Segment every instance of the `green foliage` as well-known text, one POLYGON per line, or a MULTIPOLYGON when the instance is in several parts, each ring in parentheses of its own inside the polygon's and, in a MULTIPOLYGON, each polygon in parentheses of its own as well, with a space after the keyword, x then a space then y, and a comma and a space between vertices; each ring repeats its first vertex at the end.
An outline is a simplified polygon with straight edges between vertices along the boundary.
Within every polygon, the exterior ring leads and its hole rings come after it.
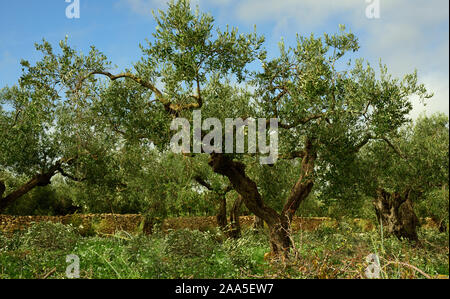
POLYGON ((166 251, 167 253, 177 255, 191 257, 207 257, 212 254, 215 246, 217 245, 211 237, 208 232, 192 231, 186 229, 184 230, 178 230, 170 232, 167 236, 166 243, 167 244, 166 251))
MULTIPOLYGON (((357 37, 343 26, 334 35, 298 36, 296 46, 288 48, 280 41, 278 57, 268 57, 263 47, 264 38, 256 33, 240 34, 236 28, 217 29, 212 16, 192 10, 188 0, 169 1, 168 9, 154 14, 158 25, 151 41, 141 46, 142 59, 118 75, 111 74, 111 62, 93 46, 87 56, 71 47, 65 39, 56 50, 45 40, 35 46, 41 57, 34 65, 25 60, 21 62, 23 74, 16 86, 3 88, 0 92, 0 181, 6 181, 7 195, 31 179, 50 171, 54 186, 48 186, 50 181, 37 184, 43 189, 35 190, 9 208, 9 214, 59 214, 70 210, 72 205, 80 206, 84 212, 142 213, 151 225, 161 223, 164 218, 191 215, 211 215, 216 212, 210 199, 223 194, 230 182, 209 169, 207 155, 184 156, 170 153, 168 147, 172 134, 169 123, 177 116, 191 120, 193 110, 201 110, 203 118, 278 118, 280 122, 279 162, 275 165, 259 165, 259 155, 229 154, 229 158, 245 163, 247 176, 254 180, 265 203, 280 212, 298 177, 302 166, 299 160, 307 143, 316 158, 314 172, 307 175, 316 183, 312 194, 303 206, 302 215, 331 215, 342 220, 346 217, 372 217, 367 204, 378 187, 396 191, 409 189, 419 198, 421 213, 442 220, 448 217, 448 117, 440 115, 419 118, 414 125, 409 124, 408 114, 412 111, 411 95, 423 101, 431 97, 419 82, 417 72, 395 79, 380 62, 379 74, 363 60, 345 63, 344 57, 360 49, 357 37), (194 181, 199 176, 212 186, 207 191, 194 181)), ((62 277, 64 262, 62 253, 52 260, 51 252, 73 250, 88 265, 82 275, 86 278, 200 278, 269 276, 274 277, 352 277, 361 273, 360 262, 373 250, 383 253, 385 259, 405 260, 433 274, 442 273, 442 265, 448 265, 448 240, 427 231, 421 232, 423 237, 439 244, 436 248, 412 249, 399 241, 385 241, 375 232, 356 232, 356 228, 343 222, 335 227, 334 223, 317 231, 294 236, 300 257, 290 268, 267 265, 263 258, 268 249, 266 235, 245 235, 239 240, 220 243, 214 234, 195 231, 172 231, 167 236, 135 237, 115 236, 109 239, 95 237, 80 239, 74 228, 49 223, 35 224, 25 234, 11 238, 0 236, 0 277, 42 277, 41 269, 55 266, 62 277), (359 262, 337 260, 358 255, 359 262), (431 254, 436 261, 426 260, 431 254)), ((80 231, 85 237, 109 228, 109 223, 100 222, 80 231)), ((389 277, 406 277, 398 270, 387 269, 389 277)), ((236 197, 236 192, 229 192, 228 198, 236 197)))
POLYGON ((418 206, 417 204, 418 215, 424 218, 428 217, 435 221, 437 225, 441 226, 441 229, 446 229, 448 232, 449 220, 449 192, 447 188, 437 188, 428 192, 421 201, 420 200, 418 206))
POLYGON ((377 161, 373 169, 378 172, 378 181, 387 188, 395 190, 404 190, 409 188, 420 193, 425 193, 434 188, 444 186, 448 181, 449 158, 448 151, 449 145, 448 122, 448 116, 439 113, 429 116, 421 116, 414 124, 404 128, 398 132, 392 141, 396 150, 389 146, 386 142, 374 145, 372 150, 374 157, 377 161))
MULTIPOLYGON (((226 118, 278 118, 280 122, 280 155, 287 160, 271 168, 258 166, 259 155, 234 154, 229 157, 245 162, 249 174, 257 183, 263 199, 277 210, 281 209, 298 175, 300 163, 292 159, 292 154, 303 152, 306 138, 312 142, 313 150, 317 155, 315 179, 324 187, 362 177, 353 164, 360 149, 370 140, 377 140, 394 135, 405 122, 412 107, 410 96, 417 94, 422 101, 430 97, 423 85, 419 84, 416 72, 399 79, 389 76, 386 66, 380 65, 380 75, 361 59, 345 66, 346 54, 358 51, 360 47, 357 37, 342 25, 336 34, 321 36, 298 36, 296 46, 287 48, 282 41, 278 57, 268 57, 263 47, 264 38, 256 33, 242 34, 235 28, 218 29, 212 16, 192 9, 189 0, 169 1, 167 9, 154 14, 157 25, 152 40, 141 46, 142 59, 118 75, 111 74, 111 62, 93 46, 87 55, 71 47, 67 40, 61 41, 57 50, 45 40, 35 46, 42 56, 34 65, 22 60, 23 73, 17 86, 3 89, 0 95, 0 105, 11 109, 0 109, 0 166, 15 176, 29 177, 47 171, 60 159, 64 159, 58 172, 65 176, 74 190, 75 203, 92 212, 145 213, 156 219, 169 216, 212 213, 211 205, 202 200, 204 194, 193 186, 192 178, 200 173, 219 190, 227 186, 227 181, 201 169, 207 167, 204 156, 196 157, 187 163, 183 157, 166 154, 171 137, 170 122, 176 116, 192 119, 192 110, 201 110, 203 118, 215 117, 222 121, 226 118), (251 63, 257 67, 251 73, 248 68, 251 63)), ((13 184, 7 181, 8 191, 15 190, 13 184)))
MULTIPOLYGON (((355 208, 367 206, 367 202, 376 197, 376 192, 378 188, 399 192, 411 191, 411 199, 416 202, 420 202, 424 205, 432 206, 434 200, 446 203, 438 198, 445 198, 445 191, 439 196, 428 195, 438 189, 449 190, 444 187, 448 184, 449 157, 448 152, 449 143, 448 124, 448 116, 441 114, 436 114, 429 116, 421 116, 412 124, 405 125, 397 131, 392 133, 389 137, 378 139, 371 142, 357 154, 353 155, 341 168, 332 168, 319 179, 322 192, 321 196, 328 205, 335 205, 342 208, 346 207, 344 212, 350 211, 355 208)), ((363 213, 367 218, 367 213, 363 213)))
POLYGON ((75 245, 79 237, 75 228, 58 223, 42 222, 33 224, 23 236, 24 240, 24 247, 32 249, 47 250, 51 251, 60 250, 64 250, 66 251, 72 249, 75 245))
POLYGON ((153 35, 155 39, 154 43, 148 42, 148 48, 141 47, 148 58, 138 65, 138 71, 145 70, 145 74, 160 75, 167 88, 167 94, 179 96, 181 81, 188 87, 192 87, 193 82, 199 80, 202 85, 212 73, 222 76, 232 73, 236 75, 239 80, 243 79, 246 65, 254 60, 264 40, 263 36, 259 37, 255 34, 238 34, 238 30, 234 28, 223 31, 217 30, 216 36, 213 36, 214 18, 210 15, 191 10, 190 1, 183 0, 181 1, 169 1, 167 11, 158 11, 158 14, 154 14, 157 24, 156 31, 153 35), (148 71, 154 68, 153 72, 148 71))
POLYGON ((223 247, 224 250, 227 254, 232 264, 241 271, 258 272, 260 271, 264 262, 264 254, 269 251, 267 244, 267 238, 265 235, 261 235, 255 234, 248 229, 241 238, 237 239, 228 239, 224 242, 223 247))
POLYGON ((96 237, 78 238, 75 247, 73 240, 64 236, 71 236, 70 228, 54 227, 50 230, 57 230, 65 243, 57 248, 66 248, 66 252, 58 250, 52 246, 29 246, 28 234, 19 233, 12 236, 0 235, 0 278, 41 278, 51 272, 50 278, 65 278, 67 253, 79 255, 81 263, 80 274, 82 279, 128 279, 219 278, 330 278, 364 278, 364 271, 368 265, 364 259, 371 253, 378 254, 383 268, 382 278, 423 278, 422 274, 413 270, 410 266, 416 267, 431 277, 438 275, 448 275, 448 234, 440 233, 436 230, 419 229, 420 240, 424 240, 422 247, 413 247, 407 242, 403 242, 394 238, 382 240, 379 231, 365 232, 349 223, 342 223, 337 226, 324 226, 315 231, 300 231, 293 235, 296 246, 296 253, 289 262, 274 261, 270 263, 264 260, 265 253, 269 252, 268 236, 247 231, 243 232, 243 237, 238 240, 227 240, 222 243, 218 243, 214 234, 182 231, 178 234, 171 233, 172 237, 161 235, 146 236, 142 235, 132 236, 116 235, 109 238, 96 237), (203 245, 195 241, 193 247, 175 237, 192 235, 210 245, 206 252, 202 252, 203 245), (180 241, 186 250, 185 254, 175 248, 168 253, 167 248, 180 241))
POLYGON ((22 232, 15 232, 12 236, 8 236, 0 232, 0 252, 5 252, 18 250, 22 245, 24 240, 23 235, 25 234, 22 232))
MULTIPOLYGON (((75 190, 70 190, 62 180, 55 179, 53 184, 45 187, 34 189, 13 203, 2 213, 6 215, 25 216, 31 216, 35 215, 48 216, 61 216, 71 214, 78 210, 78 207, 74 206, 72 196, 75 190)), ((17 179, 10 179, 8 183, 16 184, 17 179)), ((21 180, 18 180, 17 185, 21 184, 21 180)))

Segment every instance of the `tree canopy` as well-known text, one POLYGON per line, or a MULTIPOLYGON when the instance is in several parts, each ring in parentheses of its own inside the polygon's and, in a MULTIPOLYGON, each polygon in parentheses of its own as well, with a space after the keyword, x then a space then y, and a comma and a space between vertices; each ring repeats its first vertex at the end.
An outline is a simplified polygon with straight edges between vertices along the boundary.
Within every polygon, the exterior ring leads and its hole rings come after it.
POLYGON ((443 148, 432 145, 433 138, 449 136, 443 131, 432 131, 446 122, 443 117, 422 120, 407 139, 400 129, 409 122, 408 116, 412 109, 411 96, 416 95, 422 100, 432 97, 418 80, 417 71, 400 79, 392 77, 384 64, 376 71, 362 59, 345 61, 348 54, 359 50, 358 38, 342 25, 336 34, 321 36, 297 36, 296 47, 287 47, 280 41, 278 57, 268 57, 264 47, 264 37, 256 33, 242 34, 235 28, 217 29, 212 16, 191 8, 189 1, 170 1, 167 10, 154 13, 157 24, 152 40, 141 46, 142 58, 128 69, 113 74, 112 63, 93 46, 87 56, 69 46, 67 39, 61 42, 57 53, 46 40, 35 46, 44 56, 34 65, 22 60, 23 74, 17 86, 2 89, 0 103, 9 109, 0 110, 0 166, 8 171, 33 178, 45 175, 48 183, 53 175, 59 173, 70 179, 84 182, 88 187, 126 194, 129 201, 147 185, 153 186, 143 198, 154 195, 159 200, 172 196, 189 197, 194 179, 199 177, 221 190, 229 185, 240 195, 248 210, 264 220, 270 228, 272 249, 275 253, 286 251, 291 245, 288 233, 293 215, 319 182, 323 186, 330 186, 348 175, 357 178, 350 169, 361 154, 369 159, 362 164, 373 185, 401 181, 401 184, 432 185, 448 173, 448 155, 441 156, 443 148), (181 157, 167 155, 174 132, 170 130, 171 121, 179 116, 193 121, 193 112, 201 110, 203 119, 216 118, 223 123, 226 118, 279 119, 279 165, 259 165, 259 154, 225 154, 221 151, 210 154, 192 154, 181 157), (393 150, 409 157, 398 166, 393 150), (192 159, 193 167, 182 167, 184 159, 192 159), (420 171, 409 167, 409 162, 419 166, 420 171), (176 187, 172 193, 168 181, 176 187), (432 152, 424 157, 422 151, 432 152))

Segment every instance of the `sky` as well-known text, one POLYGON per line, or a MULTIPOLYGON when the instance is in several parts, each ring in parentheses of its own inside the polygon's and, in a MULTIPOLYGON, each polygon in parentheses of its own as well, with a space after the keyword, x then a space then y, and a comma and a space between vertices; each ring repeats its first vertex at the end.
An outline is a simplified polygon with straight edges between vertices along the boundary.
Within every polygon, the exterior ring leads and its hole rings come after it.
MULTIPOLYGON (((283 38, 287 45, 295 46, 296 34, 309 36, 312 32, 317 36, 327 33, 337 33, 339 24, 343 24, 359 38, 361 48, 357 55, 366 59, 375 68, 380 60, 388 66, 391 74, 400 77, 417 69, 420 81, 436 95, 425 106, 416 99, 412 99, 414 107, 410 117, 415 118, 422 113, 430 114, 436 112, 449 113, 449 0, 242 0, 192 0, 193 6, 198 5, 201 11, 211 13, 219 27, 223 29, 228 25, 238 27, 241 32, 251 32, 256 24, 258 33, 266 36, 266 48, 270 56, 276 56, 279 41, 283 38)), ((93 44, 110 59, 119 71, 130 66, 141 58, 140 43, 145 44, 145 39, 150 39, 156 25, 151 11, 166 8, 166 0, 41 0, 37 1, 21 0, 10 1, 0 0, 0 87, 15 85, 21 74, 20 59, 34 61, 40 57, 34 48, 34 43, 45 39, 55 45, 67 35, 71 46, 86 53, 93 44), (67 7, 74 4, 73 1, 80 1, 79 18, 68 18, 66 14, 67 7)))

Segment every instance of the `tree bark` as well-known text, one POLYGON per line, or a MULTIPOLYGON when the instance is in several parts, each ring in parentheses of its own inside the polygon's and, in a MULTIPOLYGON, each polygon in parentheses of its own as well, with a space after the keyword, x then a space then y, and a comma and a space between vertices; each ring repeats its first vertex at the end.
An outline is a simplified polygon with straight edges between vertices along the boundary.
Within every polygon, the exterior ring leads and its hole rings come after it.
POLYGON ((227 215, 226 198, 225 196, 221 196, 219 199, 219 206, 218 213, 216 217, 216 220, 219 227, 222 231, 222 232, 226 232, 228 223, 227 222, 227 215))
POLYGON ((265 205, 257 188, 256 183, 249 178, 245 173, 245 165, 241 163, 233 161, 224 155, 214 153, 211 157, 209 164, 216 173, 226 176, 230 181, 236 191, 242 196, 242 200, 249 210, 257 216, 265 220, 269 226, 280 222, 280 218, 277 212, 273 209, 265 205))
POLYGON ((281 214, 285 222, 289 223, 289 229, 293 218, 300 205, 303 201, 307 199, 313 188, 314 184, 314 173, 315 161, 317 157, 317 154, 310 139, 307 139, 305 149, 303 153, 302 163, 300 172, 300 176, 295 184, 292 189, 285 205, 284 206, 281 214))
MULTIPOLYGON (((67 177, 73 180, 82 181, 85 179, 78 179, 68 174, 63 171, 62 167, 63 163, 70 164, 77 158, 72 158, 68 159, 62 159, 58 161, 47 170, 41 173, 36 175, 27 182, 11 193, 3 198, 1 193, 0 196, 0 213, 4 212, 6 208, 21 197, 29 192, 36 187, 41 187, 48 186, 51 182, 52 177, 56 175, 58 172, 67 177)), ((4 183, 0 188, 3 194, 5 192, 4 183)))
POLYGON ((281 214, 278 213, 273 209, 264 203, 255 182, 248 177, 245 172, 245 165, 239 162, 234 161, 222 154, 212 153, 209 164, 216 173, 226 176, 230 181, 234 189, 240 194, 245 205, 255 216, 260 218, 266 222, 269 228, 270 236, 271 249, 274 256, 287 255, 292 247, 291 232, 291 222, 294 215, 303 200, 307 198, 311 191, 314 184, 313 178, 314 170, 314 164, 316 157, 312 142, 308 139, 304 151, 301 171, 299 179, 294 186, 281 214))
POLYGON ((60 166, 53 166, 47 173, 41 174, 35 176, 26 183, 5 197, 0 199, 0 213, 4 212, 5 209, 14 202, 27 193, 36 187, 41 187, 49 185, 51 178, 55 175, 57 170, 60 166))
POLYGON ((419 220, 414 211, 411 199, 409 197, 410 192, 408 191, 403 194, 397 193, 399 192, 390 193, 380 188, 377 192, 377 197, 374 202, 374 205, 378 221, 383 227, 383 231, 388 235, 394 235, 399 239, 405 238, 410 241, 419 241, 416 228, 419 224, 419 220))
POLYGON ((230 228, 228 233, 228 237, 235 239, 237 239, 241 237, 241 228, 240 221, 239 216, 240 218, 240 212, 243 201, 242 197, 239 195, 237 199, 236 199, 230 212, 230 228))

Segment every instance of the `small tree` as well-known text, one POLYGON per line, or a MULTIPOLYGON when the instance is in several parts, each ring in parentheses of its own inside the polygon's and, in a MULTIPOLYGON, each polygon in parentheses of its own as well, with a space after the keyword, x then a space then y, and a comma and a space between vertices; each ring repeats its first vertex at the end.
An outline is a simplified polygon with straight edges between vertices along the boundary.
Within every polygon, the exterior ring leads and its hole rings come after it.
POLYGON ((79 181, 85 178, 77 175, 77 167, 90 160, 95 159, 102 150, 110 148, 111 140, 110 136, 102 135, 100 131, 93 132, 87 109, 88 103, 86 99, 89 92, 95 93, 93 87, 84 93, 74 92, 77 74, 80 70, 97 69, 99 65, 103 65, 104 58, 94 49, 87 56, 77 55, 75 51, 69 48, 66 41, 60 42, 61 54, 55 54, 50 44, 44 40, 42 44, 36 44, 36 49, 43 53, 43 58, 33 66, 27 61, 22 61, 23 73, 17 86, 3 88, 0 93, 0 176, 0 190, 0 212, 12 203, 36 187, 49 185, 56 174, 60 174, 69 179, 79 181), (21 185, 13 188, 3 181, 3 172, 7 172, 16 177, 25 177, 29 179, 21 185))
POLYGON ((448 152, 449 143, 448 126, 448 117, 442 114, 436 114, 429 117, 423 116, 416 120, 415 124, 407 126, 401 130, 398 135, 390 141, 386 140, 379 144, 373 144, 370 148, 371 170, 377 178, 378 192, 374 204, 378 220, 382 222, 387 233, 393 234, 400 238, 418 241, 416 227, 419 221, 413 208, 413 202, 428 201, 427 205, 433 207, 433 202, 440 199, 428 196, 436 190, 445 190, 448 180, 449 157, 448 152))
MULTIPOLYGON (((436 205, 445 207, 445 200, 448 207, 448 196, 442 198, 435 196, 447 190, 449 157, 448 152, 449 141, 448 130, 448 117, 442 114, 436 114, 429 117, 421 116, 413 123, 405 124, 402 128, 379 140, 374 140, 356 156, 346 163, 346 167, 336 171, 330 171, 327 178, 328 184, 324 191, 326 196, 336 198, 341 201, 350 200, 355 197, 372 198, 377 218, 386 234, 408 239, 414 241, 418 241, 416 227, 420 224, 412 204, 417 203, 428 207, 428 215, 432 215, 431 208, 436 205)), ((436 218, 446 218, 441 216, 436 218)))

